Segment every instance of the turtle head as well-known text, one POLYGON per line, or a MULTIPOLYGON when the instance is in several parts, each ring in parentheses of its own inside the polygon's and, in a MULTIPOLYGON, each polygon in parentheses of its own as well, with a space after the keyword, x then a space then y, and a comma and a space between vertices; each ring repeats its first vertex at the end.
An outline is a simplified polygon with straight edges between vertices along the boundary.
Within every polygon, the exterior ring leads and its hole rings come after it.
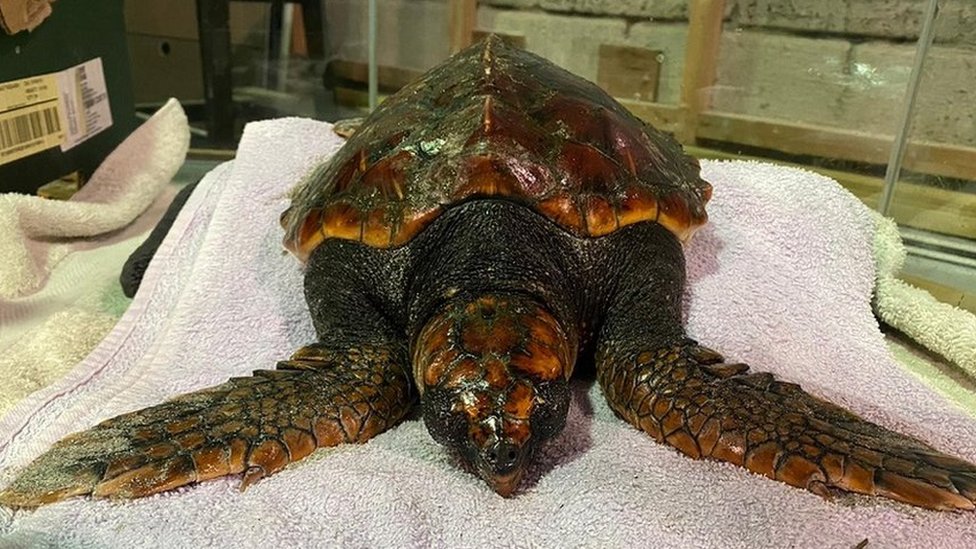
POLYGON ((465 462, 500 495, 507 497, 517 489, 523 473, 538 447, 546 440, 561 431, 565 422, 569 401, 569 393, 566 381, 548 382, 534 385, 524 380, 517 380, 507 390, 489 391, 472 387, 459 390, 429 389, 423 397, 423 417, 428 430, 436 441, 457 451, 465 462))
POLYGON ((562 431, 567 416, 570 398, 568 380, 575 357, 575 344, 549 312, 532 299, 509 296, 484 296, 472 301, 451 303, 430 321, 422 331, 415 347, 414 360, 415 376, 422 393, 423 417, 428 430, 436 441, 455 450, 498 494, 508 497, 516 490, 526 467, 541 443, 562 431))

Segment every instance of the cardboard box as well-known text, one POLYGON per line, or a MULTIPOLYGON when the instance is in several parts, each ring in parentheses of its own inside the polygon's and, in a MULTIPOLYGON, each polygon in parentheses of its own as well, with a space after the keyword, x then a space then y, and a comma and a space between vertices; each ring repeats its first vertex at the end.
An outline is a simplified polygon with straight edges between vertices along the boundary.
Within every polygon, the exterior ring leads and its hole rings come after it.
POLYGON ((129 34, 127 39, 130 53, 134 96, 136 104, 151 103, 161 103, 171 97, 175 97, 185 104, 204 101, 203 74, 199 42, 195 40, 147 35, 129 34))
MULTIPOLYGON (((196 0, 126 0, 125 5, 126 31, 131 34, 173 38, 197 41, 199 37, 196 9, 196 0)), ((231 31, 231 44, 263 48, 267 38, 267 27, 271 7, 269 3, 231 2, 229 6, 230 15, 229 24, 231 31)))
POLYGON ((32 32, 22 32, 12 36, 0 34, 0 130, 0 192, 34 193, 41 186, 53 180, 77 172, 86 180, 102 161, 136 126, 122 6, 122 0, 60 0, 54 4, 52 14, 32 32))
MULTIPOLYGON (((161 103, 174 96, 185 104, 204 101, 202 65, 195 0, 125 0, 125 17, 131 61, 135 100, 137 104, 161 103)), ((234 66, 241 66, 262 59, 267 39, 270 5, 265 3, 231 2, 229 7, 232 53, 234 66)))

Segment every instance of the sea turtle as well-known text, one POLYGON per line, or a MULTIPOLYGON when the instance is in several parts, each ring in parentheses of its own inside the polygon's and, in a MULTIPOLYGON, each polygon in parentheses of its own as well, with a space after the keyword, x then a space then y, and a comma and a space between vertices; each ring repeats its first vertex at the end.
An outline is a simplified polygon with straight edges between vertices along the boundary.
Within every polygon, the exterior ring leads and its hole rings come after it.
POLYGON ((885 429, 764 373, 755 373, 689 338, 681 325, 680 303, 686 276, 682 245, 703 222, 712 187, 700 177, 698 164, 669 136, 641 122, 599 88, 537 56, 490 37, 455 56, 388 99, 363 122, 338 153, 301 183, 283 217, 286 247, 306 263, 305 293, 318 339, 270 369, 111 419, 61 441, 29 466, 0 496, 8 506, 35 506, 73 496, 138 497, 221 476, 243 473, 242 488, 323 447, 367 440, 400 423, 419 400, 424 423, 434 439, 454 450, 501 496, 512 496, 534 451, 564 427, 570 399, 569 381, 577 365, 593 370, 610 406, 624 421, 691 457, 728 461, 774 479, 827 496, 835 489, 887 497, 932 509, 972 509, 976 493, 976 467, 907 436, 885 429))

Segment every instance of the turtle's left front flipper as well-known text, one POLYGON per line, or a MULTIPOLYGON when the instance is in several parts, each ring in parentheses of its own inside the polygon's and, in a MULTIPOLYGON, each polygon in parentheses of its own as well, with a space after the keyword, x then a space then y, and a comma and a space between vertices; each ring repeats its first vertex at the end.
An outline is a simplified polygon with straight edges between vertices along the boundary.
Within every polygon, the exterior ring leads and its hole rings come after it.
POLYGON ((631 424, 694 458, 713 458, 743 466, 755 472, 829 497, 831 487, 858 493, 881 496, 932 509, 973 509, 976 498, 976 465, 949 456, 917 440, 873 424, 844 409, 806 393, 798 385, 777 381, 768 373, 749 374, 747 365, 726 363, 721 355, 688 339, 644 351, 615 353, 610 345, 604 345, 598 356, 598 378, 612 409, 631 424))
POLYGON ((140 497, 220 476, 243 473, 242 489, 253 482, 307 456, 318 447, 365 441, 398 423, 409 409, 413 398, 410 380, 406 377, 404 352, 381 348, 361 348, 330 351, 316 345, 300 349, 291 360, 280 362, 277 370, 255 372, 251 377, 234 378, 219 386, 183 395, 163 404, 115 417, 88 430, 66 437, 28 466, 0 495, 0 504, 15 507, 34 507, 78 495, 117 498, 140 497))

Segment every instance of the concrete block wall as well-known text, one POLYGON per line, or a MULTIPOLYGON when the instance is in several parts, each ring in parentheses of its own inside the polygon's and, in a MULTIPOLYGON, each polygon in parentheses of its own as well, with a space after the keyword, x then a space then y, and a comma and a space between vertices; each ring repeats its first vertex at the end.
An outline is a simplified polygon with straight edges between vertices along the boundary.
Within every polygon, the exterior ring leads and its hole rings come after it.
MULTIPOLYGON (((715 110, 892 135, 906 88, 924 4, 923 0, 728 0, 716 83, 708 92, 715 110)), ((476 28, 524 36, 527 48, 590 80, 596 80, 600 44, 640 46, 663 52, 657 101, 674 104, 679 101, 688 25, 687 0, 479 0, 476 28)), ((944 0, 937 25, 937 42, 930 53, 920 94, 913 138, 976 146, 976 0, 944 0)), ((379 0, 379 63, 423 71, 448 56, 448 0, 379 0)), ((332 35, 343 58, 365 61, 366 0, 340 0, 326 3, 332 35)))
MULTIPOLYGON (((728 0, 716 83, 708 92, 715 110, 885 134, 894 134, 910 71, 924 4, 921 0, 728 0)), ((596 77, 597 54, 600 43, 624 44, 665 51, 658 101, 669 103, 678 102, 687 30, 687 0, 480 0, 477 27, 524 35, 528 48, 593 81, 596 77)), ((928 58, 912 138, 976 146, 976 3, 969 0, 946 0, 937 21, 937 41, 928 58)))
MULTIPOLYGON (((923 0, 730 0, 730 19, 741 25, 892 39, 917 39, 927 2, 923 0)), ((943 0, 936 30, 936 43, 976 43, 976 4, 970 0, 943 0)))
MULTIPOLYGON (((793 30, 899 39, 917 38, 926 4, 925 0, 726 0, 726 15, 738 25, 793 30)), ((549 12, 664 19, 687 19, 689 0, 481 0, 479 4, 497 7, 544 10, 549 12)), ((936 41, 953 43, 960 42, 976 43, 976 4, 970 0, 942 0, 937 28, 936 41)))
POLYGON ((658 93, 658 101, 676 103, 679 98, 687 30, 687 24, 644 22, 633 24, 619 18, 592 18, 569 15, 486 8, 479 8, 476 28, 526 36, 526 48, 549 59, 570 71, 595 81, 598 68, 598 51, 601 44, 640 46, 661 51, 663 56, 658 93))
POLYGON ((613 1, 601 0, 488 0, 480 4, 523 9, 538 9, 555 12, 634 17, 643 17, 667 19, 687 19, 687 0, 617 0, 613 1))
MULTIPOLYGON (((912 137, 963 145, 976 146, 976 51, 935 46, 931 51, 926 63, 916 108, 912 137)), ((865 131, 884 131, 884 118, 898 115, 890 106, 899 104, 909 78, 910 67, 915 55, 915 48, 910 45, 896 45, 875 41, 856 45, 852 53, 851 66, 870 74, 870 78, 880 80, 884 85, 867 86, 861 93, 852 93, 844 102, 843 117, 863 120, 865 131)))
POLYGON ((804 38, 746 30, 724 33, 721 41, 716 83, 711 92, 711 105, 715 110, 812 123, 840 119, 842 107, 841 101, 846 85, 845 79, 838 77, 852 46, 845 40, 804 38))

